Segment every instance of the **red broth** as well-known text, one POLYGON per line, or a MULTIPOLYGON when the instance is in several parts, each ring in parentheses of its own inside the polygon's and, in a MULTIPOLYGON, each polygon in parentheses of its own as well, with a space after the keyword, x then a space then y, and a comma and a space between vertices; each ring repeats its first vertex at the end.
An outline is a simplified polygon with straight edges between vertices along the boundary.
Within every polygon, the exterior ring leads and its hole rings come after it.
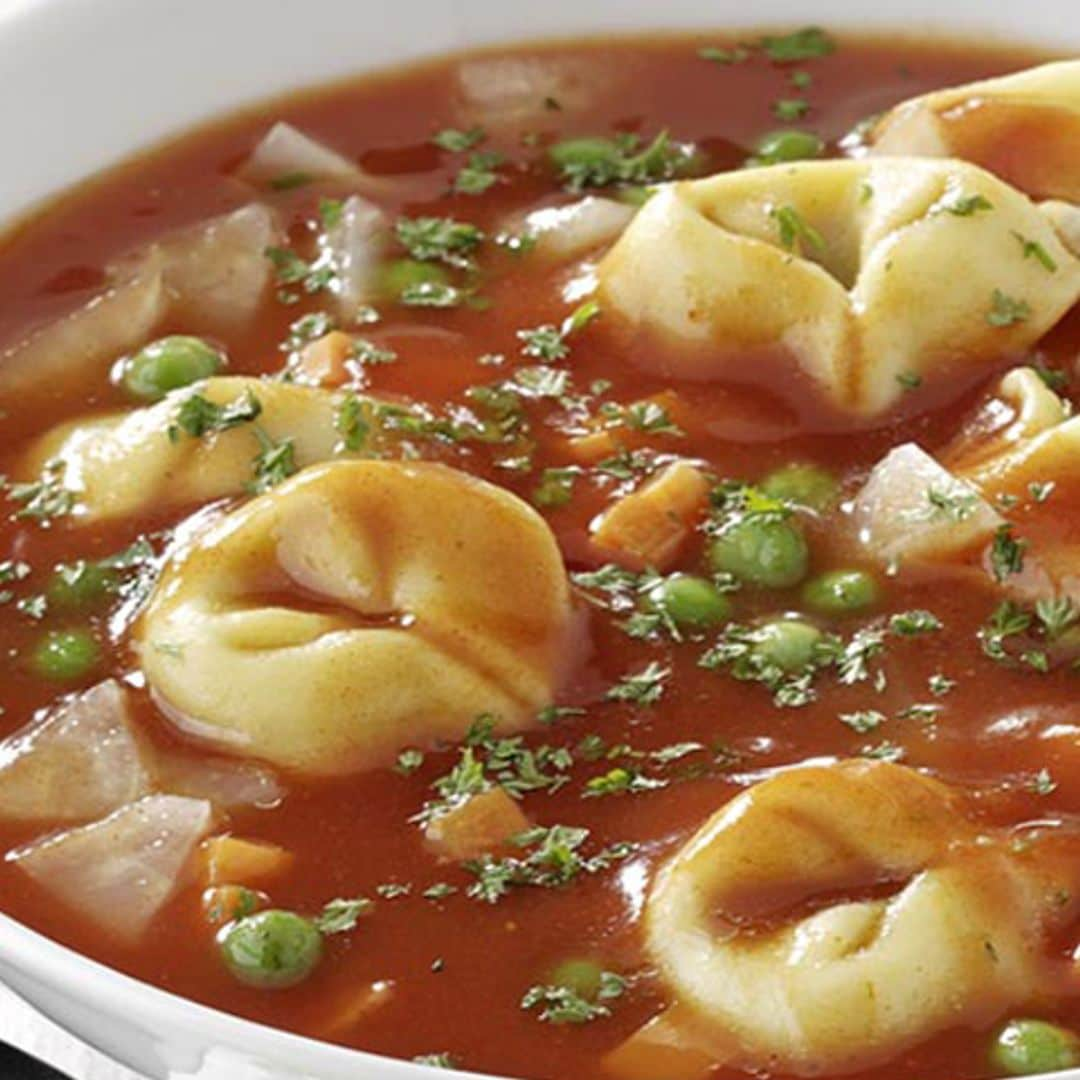
MULTIPOLYGON (((284 777, 288 793, 277 808, 233 813, 230 832, 282 845, 296 855, 292 869, 269 888, 274 906, 314 914, 332 897, 369 896, 377 905, 355 931, 330 938, 324 962, 302 987, 274 992, 244 988, 224 970, 194 882, 179 892, 137 947, 115 942, 6 863, 0 863, 0 905, 8 914, 89 956, 186 997, 281 1028, 400 1058, 444 1052, 466 1070, 520 1077, 601 1080, 603 1057, 659 1010, 666 1000, 642 949, 640 912, 652 872, 710 815, 763 770, 821 757, 893 754, 979 792, 980 813, 1002 824, 1080 811, 1080 747, 1075 740, 1050 752, 1035 730, 1012 739, 994 736, 991 725, 1020 708, 1073 715, 1077 676, 1064 669, 1042 674, 990 662, 976 636, 997 601, 985 582, 883 580, 883 598, 872 614, 843 621, 843 632, 898 612, 928 608, 946 631, 890 644, 879 664, 889 677, 884 692, 822 680, 816 700, 800 708, 777 709, 765 688, 698 667, 701 643, 652 643, 628 638, 608 611, 588 609, 589 650, 558 702, 584 711, 527 735, 527 743, 569 747, 577 759, 560 791, 527 793, 522 808, 536 822, 589 828, 589 850, 632 840, 640 849, 620 866, 561 888, 520 888, 493 906, 465 896, 472 876, 431 856, 413 817, 459 758, 456 746, 430 752, 409 776, 388 768, 327 782, 284 777), (544 1024, 519 1002, 565 960, 582 956, 631 978, 608 1018, 578 1026, 544 1024), (642 793, 583 799, 584 784, 619 763, 580 753, 583 738, 646 752, 691 740, 707 748, 654 772, 667 786, 642 793), (604 701, 606 688, 652 661, 672 670, 662 699, 651 708, 604 701), (942 706, 933 722, 893 718, 871 734, 857 734, 837 716, 869 707, 890 715, 924 702, 942 706), (393 984, 383 1003, 353 1023, 335 1027, 335 1017, 363 988, 380 981, 393 984), (956 684, 940 699, 928 693, 927 680, 940 673, 956 684), (382 900, 378 885, 408 884, 410 895, 382 900), (439 882, 454 887, 452 895, 424 897, 439 882), (1032 782, 1044 767, 1056 786, 1032 782)), ((109 259, 168 230, 242 205, 252 197, 230 174, 274 121, 287 120, 386 178, 409 181, 380 201, 390 214, 453 216, 495 233, 508 212, 532 208, 561 188, 536 147, 496 136, 483 145, 507 156, 497 184, 476 197, 445 193, 465 157, 433 148, 432 135, 453 124, 455 57, 285 98, 183 136, 66 194, 19 224, 0 242, 0 343, 87 302, 101 286, 109 259)), ((521 53, 584 58, 600 72, 620 73, 619 90, 585 111, 546 110, 537 125, 542 144, 571 135, 669 132, 706 149, 712 172, 740 166, 758 136, 779 126, 773 102, 805 94, 812 107, 802 123, 832 146, 861 119, 914 94, 1028 66, 1038 56, 973 44, 843 40, 836 53, 783 67, 758 54, 728 66, 698 58, 700 46, 733 43, 723 35, 545 45, 521 53), (812 73, 808 90, 792 89, 793 70, 812 73)), ((853 433, 777 385, 769 368, 748 370, 738 383, 683 387, 694 421, 677 443, 654 436, 653 448, 705 460, 718 475, 753 481, 790 461, 813 461, 834 472, 849 493, 890 447, 914 438, 932 452, 944 444, 992 381, 992 372, 942 407, 927 401, 853 433)), ((399 354, 399 362, 369 369, 367 389, 440 405, 504 374, 477 361, 487 354, 518 355, 517 331, 564 318, 563 269, 537 272, 528 259, 493 250, 483 256, 485 309, 392 309, 368 336, 399 354)), ((34 675, 27 659, 44 629, 65 624, 61 613, 35 618, 11 604, 0 610, 0 646, 9 658, 0 697, 0 733, 14 732, 62 693, 134 670, 128 635, 109 636, 106 609, 91 617, 107 654, 92 676, 61 688, 34 675)), ((19 598, 37 594, 55 563, 100 558, 181 521, 189 509, 79 527, 59 519, 47 530, 5 514, 0 524, 0 556, 27 560, 33 572, 15 587, 19 598)), ((957 1080, 990 1076, 988 1030, 948 1032, 861 1077, 878 1080, 957 1080)), ((636 369, 600 319, 576 337, 569 365, 577 388, 610 379, 609 400, 632 402, 673 387, 636 369)), ((83 399, 58 388, 31 411, 6 401, 0 472, 13 470, 29 440, 57 421, 130 404, 121 390, 104 382, 83 399)), ((319 303, 317 296, 292 307, 268 300, 251 330, 226 342, 233 374, 280 372, 289 324, 319 303)), ((551 424, 552 405, 531 406, 539 441, 532 473, 500 471, 489 451, 450 447, 438 456, 530 498, 541 468, 566 464, 565 440, 551 424)), ((588 543, 588 525, 617 488, 610 478, 577 484, 571 502, 545 512, 571 570, 595 569, 604 561, 588 543)), ((1075 311, 1040 344, 1043 363, 1068 373, 1080 347, 1080 312, 1075 311)), ((315 193, 304 186, 265 196, 290 219, 298 241, 315 211, 315 193)), ((154 743, 200 756, 139 692, 139 721, 154 743)), ((798 607, 798 594, 748 592, 736 597, 739 620, 798 607)), ((836 546, 826 526, 810 534, 813 567, 834 566, 836 546)), ((1038 1015, 1080 1027, 1080 1003, 1069 999, 1044 1003, 1038 1015)), ((32 840, 42 829, 0 824, 0 849, 32 840)), ((700 569, 703 539, 689 547, 679 567, 700 569)), ((744 1074, 718 1067, 717 1080, 744 1074)))

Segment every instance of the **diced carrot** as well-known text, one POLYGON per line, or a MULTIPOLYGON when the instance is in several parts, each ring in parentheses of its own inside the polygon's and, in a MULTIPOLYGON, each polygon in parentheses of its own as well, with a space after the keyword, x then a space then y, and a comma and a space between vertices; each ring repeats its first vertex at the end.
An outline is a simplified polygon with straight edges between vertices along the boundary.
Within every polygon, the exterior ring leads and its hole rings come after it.
POLYGON ((453 861, 469 859, 503 848, 511 838, 528 830, 532 824, 515 801, 499 786, 488 791, 473 795, 460 805, 431 821, 426 827, 425 838, 428 848, 438 857, 453 861))
POLYGON ((353 340, 348 334, 336 330, 328 333, 305 346, 301 351, 296 366, 297 373, 304 381, 324 386, 339 386, 349 380, 348 361, 353 358, 355 351, 353 340))
POLYGON ((568 440, 567 448, 570 456, 577 462, 587 465, 592 465, 616 455, 622 448, 611 430, 598 430, 587 434, 573 437, 568 440))
POLYGON ((395 988, 394 982, 387 980, 352 988, 330 1007, 329 1015, 320 1032, 321 1037, 332 1038, 345 1035, 362 1020, 389 1001, 395 988))
POLYGON ((654 568, 661 571, 670 567, 704 511, 708 500, 709 482, 699 469, 683 460, 669 466, 637 490, 620 498, 595 520, 591 531, 594 544, 616 561, 633 569, 654 568))
POLYGON ((675 1006, 651 1020, 607 1055, 603 1062, 605 1070, 619 1080, 695 1080, 705 1080, 718 1063, 715 1054, 710 1052, 694 1034, 692 1028, 683 1023, 679 1008, 675 1006))
POLYGON ((207 919, 213 926, 221 926, 259 910, 266 901, 265 896, 244 886, 236 885, 219 885, 206 889, 202 896, 203 909, 207 919))
POLYGON ((228 835, 221 835, 210 838, 203 843, 202 850, 205 861, 205 877, 208 885, 248 885, 281 875, 290 869, 294 860, 294 854, 276 845, 260 841, 245 840, 228 835))

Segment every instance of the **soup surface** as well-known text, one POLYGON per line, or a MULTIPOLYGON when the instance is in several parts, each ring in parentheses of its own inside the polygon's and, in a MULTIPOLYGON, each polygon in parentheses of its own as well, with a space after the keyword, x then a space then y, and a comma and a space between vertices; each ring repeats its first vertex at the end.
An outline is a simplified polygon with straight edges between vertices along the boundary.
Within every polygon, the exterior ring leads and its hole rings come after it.
MULTIPOLYGON (((190 852, 163 869, 120 868, 105 882, 85 876, 99 849, 74 850, 75 869, 41 862, 43 835, 64 838, 124 806, 104 794, 98 810, 60 812, 64 789, 25 738, 4 743, 0 781, 0 906, 15 918, 88 955, 178 994, 275 1026, 365 1050, 483 1073, 539 1078, 784 1076, 812 1071, 806 1062, 681 1034, 674 1065, 635 1058, 635 1033, 684 996, 645 928, 659 871, 724 804, 795 765, 853 759, 913 767, 943 782, 972 828, 994 834, 1036 821, 1069 835, 1080 798, 1073 605, 1065 588, 1037 599, 1010 588, 1033 549, 1006 499, 985 558, 882 560, 851 527, 868 477, 890 450, 911 442, 943 461, 993 410, 1003 374, 1026 365, 1068 406, 1074 395, 1080 324, 1075 308, 1022 350, 1002 349, 938 378, 909 377, 896 405, 860 416, 838 407, 778 347, 740 352, 707 379, 669 373, 688 346, 614 309, 596 267, 658 182, 818 157, 861 159, 860 123, 922 93, 1023 69, 1046 58, 974 45, 860 40, 806 33, 740 41, 729 35, 569 44, 453 58, 281 100, 193 133, 70 192, 12 229, 0 245, 0 337, 17 369, 28 338, 145 272, 148 245, 252 204, 269 208, 272 236, 254 252, 274 278, 239 315, 197 291, 228 262, 160 283, 168 295, 140 341, 85 346, 85 320, 46 350, 64 362, 0 383, 8 506, 0 525, 0 643, 7 654, 0 733, 46 723, 103 680, 118 679, 140 757, 155 777, 131 793, 165 792, 211 808, 190 852), (416 605, 364 605, 301 574, 248 565, 296 540, 298 565, 334 564, 336 525, 322 526, 321 460, 437 462, 511 491, 543 517, 570 576, 567 597, 536 569, 549 534, 518 504, 464 601, 453 564, 416 605), (521 715, 511 724, 472 682, 444 686, 422 729, 407 712, 388 719, 390 754, 321 734, 354 709, 379 726, 381 701, 413 691, 409 666, 344 653, 337 692, 306 672, 309 644, 384 632, 460 600, 483 624, 469 654, 482 685, 510 640, 504 693, 521 715), (155 409, 158 448, 205 446, 206 461, 159 470, 131 433, 84 465, 83 488, 44 461, 76 452, 47 433, 68 422, 155 409), (343 313, 346 265, 325 252, 356 194, 385 226, 363 302, 343 313), (328 455, 311 450, 267 402, 294 386, 333 395, 328 455), (249 156, 279 121, 334 150, 347 163, 260 167, 249 156), (267 642, 218 620, 283 609, 333 627, 267 642), (244 954, 235 928, 259 909, 302 915, 271 958, 257 932, 244 954), (196 609, 212 628, 210 650, 176 676, 186 641, 167 635, 196 609), (586 238, 542 211, 589 197, 609 199, 586 238), (242 434, 244 483, 217 485, 213 446, 242 434), (314 500, 291 518, 226 517, 294 490, 314 500), (167 878, 143 923, 124 906, 158 871, 167 878), (176 334, 198 337, 167 364, 139 350, 176 334), (192 380, 216 373, 262 379, 213 392, 192 380), (291 726, 288 741, 262 743, 261 712, 291 726), (439 720, 477 700, 482 714, 454 732, 439 720), (105 894, 136 930, 98 915, 105 894), (513 665, 540 644, 551 649, 527 671, 513 665), (246 528, 252 548, 222 552, 246 528), (631 500, 651 483, 655 507, 631 500), (213 711, 232 693, 227 721, 213 711)), ((1075 984, 1057 976, 1038 991, 932 1024, 922 1035, 818 1068, 825 1075, 953 1080, 1002 1074, 1001 1024, 1025 1016, 1080 1030, 1075 984)), ((777 928, 848 902, 889 902, 926 868, 874 868, 808 885, 796 836, 777 881, 746 885, 732 911, 708 915, 716 939, 770 940, 777 928)), ((489 489, 426 497, 410 473, 377 509, 354 511, 376 546, 410 514, 404 559, 421 575, 461 516, 478 515, 469 545, 488 533, 489 489)), ((1024 499, 1050 505, 1063 538, 1080 528, 1069 477, 1046 475, 1024 499)), ((1064 970, 1076 941, 1072 916, 1031 931, 1035 949, 1064 970)), ((931 504, 957 529, 971 518, 976 493, 931 488, 931 504)), ((804 219, 788 215, 793 255, 817 246, 804 219)), ((1004 324, 1026 317, 1003 292, 991 312, 1004 324)), ((133 760, 104 758, 104 773, 132 777, 133 760)), ((894 978, 933 984, 933 971, 916 964, 894 978)), ((75 751, 65 768, 82 785, 85 762, 75 751)), ((103 851, 131 843, 123 821, 103 851)))

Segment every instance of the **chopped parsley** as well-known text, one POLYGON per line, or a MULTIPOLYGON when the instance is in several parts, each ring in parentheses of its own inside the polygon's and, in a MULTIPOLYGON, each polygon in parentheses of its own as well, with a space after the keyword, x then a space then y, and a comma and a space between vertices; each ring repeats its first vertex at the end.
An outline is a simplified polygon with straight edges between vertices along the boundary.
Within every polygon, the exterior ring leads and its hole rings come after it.
POLYGON ((982 194, 965 195, 958 191, 952 193, 938 205, 938 210, 959 217, 967 217, 972 216, 981 211, 988 211, 993 209, 993 204, 982 194))
POLYGON ((626 981, 623 977, 605 970, 601 973, 599 986, 595 1000, 590 1000, 568 986, 562 985, 537 985, 530 988, 522 998, 521 1008, 527 1011, 542 1007, 538 1018, 543 1022, 559 1025, 566 1024, 583 1024, 609 1017, 612 1010, 604 1003, 621 997, 626 991, 626 981))
POLYGON ((61 460, 50 460, 44 465, 41 476, 37 481, 21 483, 8 483, 6 488, 7 498, 21 505, 14 515, 16 519, 32 519, 45 526, 56 518, 68 515, 75 509, 76 493, 64 486, 65 465, 61 460))
POLYGON ((611 701, 629 702, 643 706, 651 706, 660 700, 664 692, 666 682, 671 674, 671 669, 663 667, 657 661, 652 661, 641 671, 624 676, 622 680, 610 688, 605 695, 606 700, 611 701))
POLYGON ((1041 243, 1030 239, 1017 231, 1013 231, 1013 235, 1021 246, 1023 257, 1036 259, 1047 271, 1052 273, 1057 271, 1058 267, 1056 262, 1041 243))
POLYGON ((458 172, 453 183, 454 193, 477 196, 484 193, 499 181, 498 167, 504 164, 506 159, 502 154, 492 151, 484 151, 470 154, 465 164, 458 172))
POLYGON ((763 37, 758 44, 760 48, 772 62, 780 64, 787 64, 827 56, 835 51, 836 45, 824 30, 816 27, 808 27, 788 35, 763 37))
POLYGON ((486 133, 482 127, 475 126, 466 130, 447 128, 440 131, 432 137, 431 142, 441 149, 454 153, 459 153, 467 151, 482 143, 486 138, 486 133))
POLYGON ((276 441, 257 424, 254 430, 260 445, 260 450, 253 461, 254 478, 248 488, 251 493, 256 494, 264 493, 297 472, 294 441, 290 436, 276 441))
POLYGON ((402 775, 410 775, 416 771, 423 765, 425 758, 423 751, 413 748, 403 750, 399 753, 394 767, 395 771, 402 775))
POLYGON ((397 239, 413 259, 420 261, 438 261, 457 268, 468 269, 474 265, 471 256, 484 239, 484 233, 477 226, 450 218, 426 216, 414 218, 399 218, 395 226, 397 239))
POLYGON ((805 243, 819 252, 823 252, 826 246, 822 233, 805 221, 796 209, 790 205, 772 208, 769 212, 771 217, 776 221, 781 246, 790 251, 800 250, 805 243))
POLYGON ((574 485, 583 470, 577 466, 544 468, 539 481, 532 494, 532 500, 535 505, 546 508, 553 508, 563 506, 569 503, 573 497, 574 485))
POLYGON ((435 1053, 416 1056, 411 1059, 413 1063, 430 1067, 450 1070, 458 1068, 460 1063, 448 1052, 435 1053))
POLYGON ((398 299, 404 306, 444 309, 460 306, 465 300, 468 294, 463 290, 447 283, 432 281, 425 281, 407 285, 402 291, 398 299))
POLYGON ((314 921, 316 926, 322 934, 329 935, 351 931, 355 928, 360 918, 371 913, 374 906, 371 900, 364 898, 343 899, 339 897, 327 903, 322 912, 314 921))
MULTIPOLYGON (((330 257, 325 253, 313 262, 309 263, 289 248, 272 246, 264 249, 264 254, 273 264, 278 284, 283 286, 300 285, 306 293, 315 293, 329 289, 337 277, 330 257)), ((290 301, 296 298, 294 293, 286 290, 279 296, 284 300, 290 301)))
POLYGON ((648 776, 636 768, 630 768, 623 766, 616 766, 605 773, 591 778, 585 782, 583 797, 598 797, 622 794, 635 794, 659 789, 667 786, 667 780, 648 776))
POLYGON ((521 350, 523 355, 547 362, 559 361, 569 355, 570 349, 567 339, 581 330, 600 315, 600 307, 596 301, 592 300, 584 303, 577 308, 557 327, 551 323, 530 329, 519 330, 516 335, 523 344, 521 350))
POLYGON ((697 55, 702 59, 723 66, 741 63, 749 59, 751 54, 747 48, 740 46, 729 48, 714 46, 705 46, 698 49, 697 55))
POLYGON ((878 710, 864 710, 849 713, 841 714, 839 718, 843 723, 859 734, 866 734, 880 727, 886 720, 885 715, 878 710))
POLYGON ((221 405, 211 401, 198 392, 189 395, 181 402, 167 431, 170 442, 178 442, 183 433, 196 439, 211 434, 216 434, 256 420, 262 412, 262 405, 250 388, 245 394, 226 404, 221 405))
POLYGON ((641 148, 638 135, 622 134, 612 138, 593 137, 567 140, 550 147, 549 154, 565 187, 572 192, 580 192, 588 188, 601 188, 617 184, 644 185, 671 179, 683 171, 692 158, 692 149, 672 142, 668 132, 662 130, 647 147, 641 148))
POLYGON ((1006 328, 1029 319, 1032 313, 1031 307, 1026 301, 1008 296, 999 289, 995 289, 992 294, 990 311, 986 314, 986 321, 992 326, 1000 328, 1006 328))
POLYGON ((1017 540, 1012 534, 1012 525, 1007 523, 998 527, 995 532, 990 552, 990 560, 993 576, 997 582, 1002 583, 1010 576, 1021 572, 1024 564, 1024 555, 1028 545, 1026 540, 1017 540))
POLYGON ((913 636, 941 630, 943 625, 941 621, 931 612, 921 609, 913 609, 908 611, 895 614, 889 619, 889 628, 895 634, 903 636, 913 636))
POLYGON ((807 114, 811 108, 809 102, 801 98, 792 98, 790 99, 779 99, 773 103, 772 110, 777 119, 788 122, 798 120, 807 114))
POLYGON ((522 856, 509 856, 497 859, 489 854, 462 864, 476 879, 466 892, 470 898, 491 904, 497 903, 514 888, 523 887, 555 888, 564 886, 581 876, 591 876, 606 870, 629 857, 636 850, 633 844, 615 844, 591 856, 581 853, 590 836, 589 829, 557 825, 534 828, 512 839, 511 844, 522 850, 530 849, 522 856))

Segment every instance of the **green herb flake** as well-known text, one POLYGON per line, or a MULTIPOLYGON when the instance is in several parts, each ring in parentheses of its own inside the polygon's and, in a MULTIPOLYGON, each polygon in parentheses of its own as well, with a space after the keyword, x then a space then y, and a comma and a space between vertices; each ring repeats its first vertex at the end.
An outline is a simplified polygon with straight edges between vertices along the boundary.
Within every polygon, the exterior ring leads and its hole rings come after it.
POLYGON ((995 532, 990 551, 991 570, 996 581, 1001 584, 1010 576, 1020 573, 1023 569, 1025 552, 1028 546, 1027 541, 1016 539, 1012 534, 1012 524, 1002 524, 995 532))
POLYGON ((1046 270, 1052 273, 1058 271, 1058 265, 1042 244, 1029 238, 1014 230, 1012 234, 1021 246, 1024 259, 1033 258, 1046 270))
POLYGON ((787 122, 795 121, 805 116, 810 110, 810 103, 801 97, 775 100, 772 107, 772 112, 777 119, 787 122))
POLYGON ((431 142, 436 146, 448 152, 457 153, 468 151, 483 142, 487 138, 486 133, 482 127, 475 126, 466 130, 447 128, 440 131, 432 137, 431 142))
POLYGON ((612 1011, 605 1002, 614 1000, 624 995, 627 985, 625 979, 614 973, 606 971, 601 974, 599 989, 594 1000, 590 1000, 569 987, 562 985, 537 985, 530 988, 522 998, 521 1008, 527 1012, 540 1008, 539 1021, 558 1025, 570 1024, 579 1025, 610 1017, 612 1011))
POLYGON ((653 660, 641 671, 627 675, 607 691, 605 698, 609 701, 629 702, 641 706, 651 706, 660 700, 663 695, 666 682, 671 674, 671 669, 663 667, 653 660))
POLYGON ((990 311, 986 314, 986 321, 992 326, 999 328, 1005 328, 1028 320, 1032 313, 1030 305, 1024 300, 1011 297, 1007 295, 999 289, 995 289, 992 294, 990 311))
POLYGON ((768 213, 776 221, 781 246, 790 251, 797 251, 805 243, 820 253, 825 250, 826 244, 823 236, 818 230, 805 221, 796 209, 791 204, 780 207, 774 207, 768 213))
POLYGON ((915 636, 927 633, 939 631, 943 628, 942 622, 932 613, 923 609, 913 609, 908 611, 895 614, 889 619, 889 629, 895 634, 902 636, 915 636))
POLYGON ((831 55, 836 49, 836 45, 824 30, 816 27, 808 27, 788 35, 763 37, 758 44, 760 48, 771 61, 780 64, 796 63, 802 61, 831 55))
POLYGON ((457 268, 468 269, 474 265, 471 256, 484 240, 484 232, 473 224, 458 221, 452 218, 426 216, 414 218, 400 217, 394 226, 397 239, 413 259, 420 261, 438 261, 457 268))
POLYGON ((217 434, 256 420, 261 414, 263 406, 250 388, 245 394, 226 404, 221 405, 211 401, 198 392, 189 395, 182 400, 166 432, 171 442, 178 442, 183 434, 195 438, 201 438, 209 434, 217 434))
POLYGON ((744 47, 740 46, 729 48, 714 46, 705 46, 698 49, 697 54, 699 58, 723 66, 742 63, 750 58, 750 51, 744 47))
POLYGON ((993 204, 982 194, 965 195, 961 192, 955 190, 937 206, 938 211, 960 217, 969 217, 981 212, 993 210, 993 204))
POLYGON ((366 898, 358 898, 348 899, 339 898, 328 901, 321 914, 313 921, 322 934, 329 935, 347 932, 355 928, 360 918, 370 914, 374 908, 373 902, 366 898))

